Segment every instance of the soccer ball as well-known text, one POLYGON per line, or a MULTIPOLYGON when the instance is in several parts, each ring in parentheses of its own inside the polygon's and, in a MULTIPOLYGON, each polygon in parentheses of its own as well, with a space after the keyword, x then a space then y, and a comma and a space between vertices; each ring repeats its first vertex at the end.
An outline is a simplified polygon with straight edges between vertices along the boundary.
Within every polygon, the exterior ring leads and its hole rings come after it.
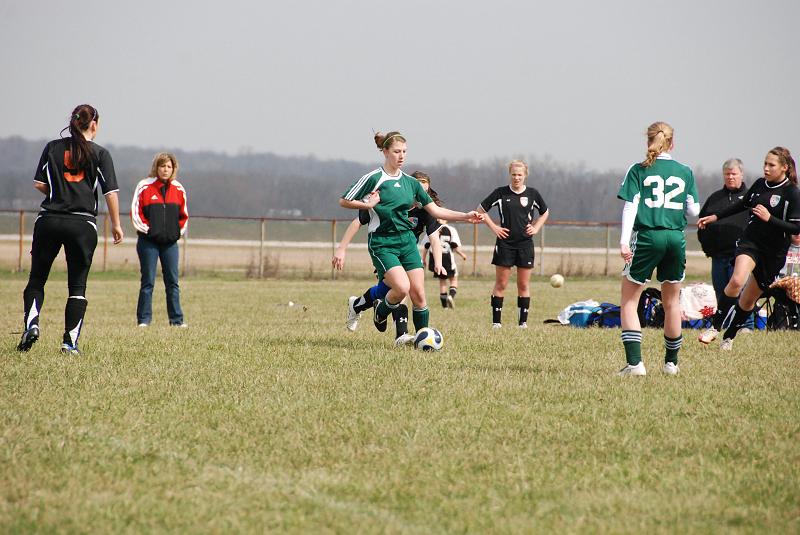
POLYGON ((555 288, 560 288, 564 283, 564 277, 559 274, 555 274, 551 276, 550 281, 550 285, 555 288))
POLYGON ((426 327, 417 331, 414 341, 414 347, 423 351, 437 351, 441 349, 443 345, 443 337, 440 331, 434 328, 426 327))

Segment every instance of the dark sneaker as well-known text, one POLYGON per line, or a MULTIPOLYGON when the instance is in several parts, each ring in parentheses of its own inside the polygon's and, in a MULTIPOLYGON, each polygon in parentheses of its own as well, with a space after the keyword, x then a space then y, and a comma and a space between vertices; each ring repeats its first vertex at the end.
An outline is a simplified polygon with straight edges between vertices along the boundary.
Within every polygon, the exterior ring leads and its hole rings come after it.
POLYGON ((33 325, 23 333, 20 341, 16 349, 21 352, 26 352, 30 350, 33 345, 38 339, 40 335, 39 326, 33 325))
POLYGON ((376 299, 373 305, 373 321, 376 328, 379 332, 385 332, 387 328, 387 317, 379 317, 377 310, 379 305, 382 301, 380 299, 376 299))

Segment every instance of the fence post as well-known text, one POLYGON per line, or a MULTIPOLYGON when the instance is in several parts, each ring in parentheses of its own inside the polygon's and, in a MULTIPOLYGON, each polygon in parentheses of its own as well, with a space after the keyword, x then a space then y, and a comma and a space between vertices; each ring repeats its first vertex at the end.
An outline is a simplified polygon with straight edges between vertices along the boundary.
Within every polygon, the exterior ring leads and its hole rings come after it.
POLYGON ((19 216, 19 250, 17 271, 20 272, 22 271, 23 243, 24 237, 24 211, 20 209, 19 216))
POLYGON ((474 278, 477 274, 476 265, 477 267, 477 258, 478 236, 478 223, 473 223, 473 252, 472 271, 472 275, 474 278))
MULTIPOLYGON (((331 239, 332 251, 331 256, 335 255, 336 249, 336 230, 337 222, 334 218, 331 222, 331 239)), ((331 279, 334 280, 336 279, 336 272, 335 268, 332 263, 331 272, 331 279)))
POLYGON ((266 221, 263 217, 260 220, 260 235, 259 258, 259 262, 258 275, 259 279, 263 278, 264 272, 264 246, 266 231, 266 221))
POLYGON ((610 247, 611 240, 611 229, 610 224, 606 223, 606 253, 605 272, 605 276, 608 276, 610 272, 610 253, 611 245, 610 247))
POLYGON ((103 233, 104 237, 103 244, 103 263, 102 270, 104 273, 107 269, 107 260, 108 244, 109 224, 108 219, 108 215, 103 215, 103 233))
POLYGON ((540 230, 540 265, 539 272, 540 276, 544 276, 544 263, 545 257, 544 253, 545 247, 545 226, 543 225, 540 230))

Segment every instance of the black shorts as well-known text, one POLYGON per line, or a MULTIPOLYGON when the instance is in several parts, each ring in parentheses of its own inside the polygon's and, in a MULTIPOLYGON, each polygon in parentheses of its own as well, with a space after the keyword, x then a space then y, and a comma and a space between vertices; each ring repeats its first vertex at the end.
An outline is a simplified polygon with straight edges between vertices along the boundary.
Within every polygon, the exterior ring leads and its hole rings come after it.
POLYGON ((778 252, 766 250, 753 242, 745 239, 740 239, 737 245, 735 256, 744 254, 752 258, 756 264, 752 272, 754 278, 762 291, 767 291, 770 284, 778 278, 779 274, 785 263, 787 250, 782 250, 778 252))
POLYGON ((457 276, 458 272, 456 264, 452 257, 452 253, 442 255, 442 266, 446 273, 445 275, 439 275, 434 272, 434 262, 432 253, 430 253, 428 257, 428 269, 433 274, 433 278, 442 280, 452 278, 457 276))
POLYGON ((493 265, 504 267, 513 267, 533 269, 534 263, 534 246, 532 240, 529 243, 513 246, 506 245, 498 241, 495 246, 492 262, 493 265))

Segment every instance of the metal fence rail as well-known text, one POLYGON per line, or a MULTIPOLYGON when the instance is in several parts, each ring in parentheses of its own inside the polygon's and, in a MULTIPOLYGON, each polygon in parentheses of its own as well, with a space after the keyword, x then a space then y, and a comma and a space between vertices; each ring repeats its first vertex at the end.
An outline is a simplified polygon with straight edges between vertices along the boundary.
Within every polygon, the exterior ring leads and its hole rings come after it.
MULTIPOLYGON (((202 215, 192 214, 187 232, 181 240, 181 274, 202 271, 239 271, 256 278, 302 275, 311 278, 335 278, 355 272, 361 275, 372 268, 364 239, 366 233, 361 230, 349 248, 345 271, 340 274, 331 269, 330 260, 350 220, 326 218, 291 218, 202 215)), ((608 275, 621 269, 616 239, 620 222, 555 221, 550 219, 535 238, 537 271, 541 275, 557 272, 578 275, 608 275)), ((37 211, 0 210, 0 268, 21 271, 29 264, 28 248, 37 211)), ((125 239, 122 245, 113 246, 110 234, 110 220, 105 212, 97 217, 102 232, 95 258, 95 270, 139 270, 135 249, 135 232, 128 212, 121 215, 125 239)), ((462 242, 462 250, 472 256, 462 265, 461 272, 475 276, 495 271, 490 264, 495 237, 485 225, 456 223, 462 242)), ((695 259, 688 269, 708 273, 708 264, 702 256, 694 232, 687 232, 688 256, 695 259)))

